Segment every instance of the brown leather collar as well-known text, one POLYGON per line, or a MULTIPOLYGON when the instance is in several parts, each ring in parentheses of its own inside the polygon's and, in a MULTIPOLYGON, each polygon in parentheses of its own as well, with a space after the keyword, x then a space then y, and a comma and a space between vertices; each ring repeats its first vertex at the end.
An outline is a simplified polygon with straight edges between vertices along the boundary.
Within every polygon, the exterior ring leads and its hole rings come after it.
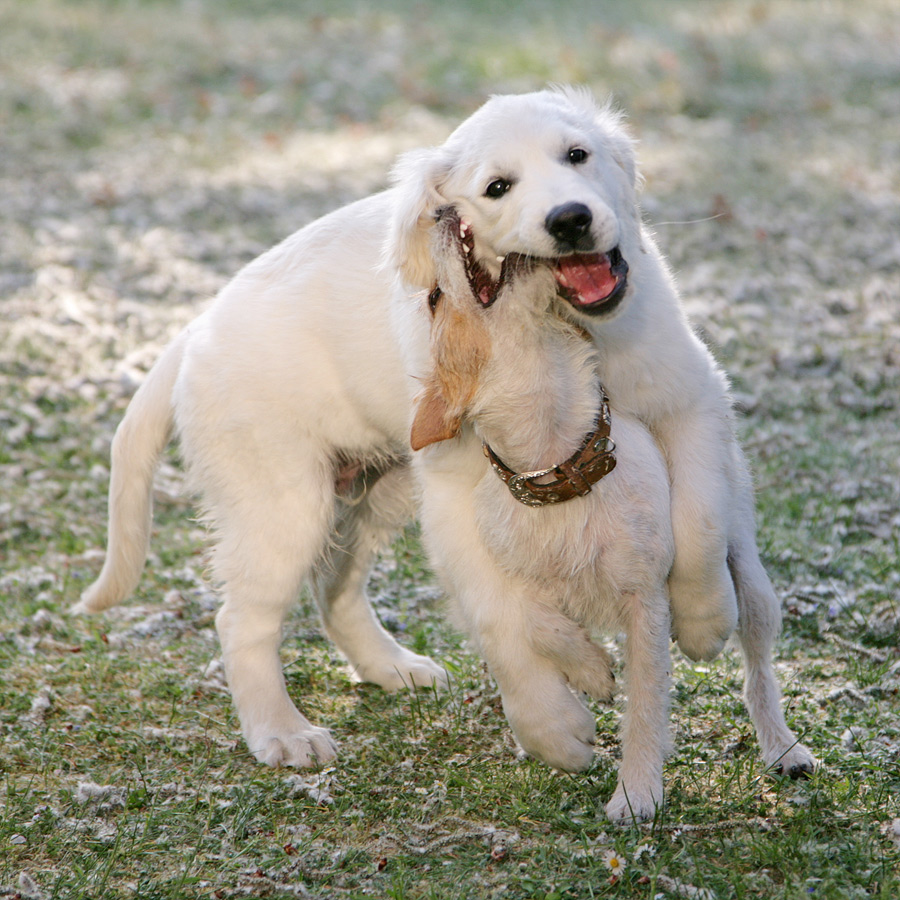
POLYGON ((487 443, 483 443, 483 450, 495 472, 507 486, 515 499, 531 508, 563 502, 589 493, 592 486, 616 467, 615 445, 610 436, 611 421, 608 398, 601 386, 600 393, 600 404, 594 429, 586 435, 579 449, 566 461, 550 468, 531 472, 517 473, 508 467, 494 452, 487 443), (554 476, 553 480, 546 482, 537 481, 548 476, 554 476))

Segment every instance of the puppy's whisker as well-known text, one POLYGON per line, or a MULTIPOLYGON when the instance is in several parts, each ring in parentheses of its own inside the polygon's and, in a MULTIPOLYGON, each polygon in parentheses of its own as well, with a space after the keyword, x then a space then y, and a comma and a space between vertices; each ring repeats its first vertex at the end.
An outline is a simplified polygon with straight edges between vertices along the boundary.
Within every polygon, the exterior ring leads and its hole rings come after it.
POLYGON ((710 216, 696 219, 676 221, 670 221, 650 223, 650 228, 673 226, 683 226, 700 224, 721 219, 728 219, 728 214, 720 213, 710 216))

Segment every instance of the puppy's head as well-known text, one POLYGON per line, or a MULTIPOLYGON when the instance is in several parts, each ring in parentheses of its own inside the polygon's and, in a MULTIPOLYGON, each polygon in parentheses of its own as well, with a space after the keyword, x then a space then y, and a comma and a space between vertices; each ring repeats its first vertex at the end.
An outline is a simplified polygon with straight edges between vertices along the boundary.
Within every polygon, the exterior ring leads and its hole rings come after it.
POLYGON ((501 261, 512 253, 539 259, 556 278, 556 292, 576 314, 597 319, 613 314, 630 292, 629 268, 642 252, 640 221, 635 191, 638 178, 632 141, 615 110, 597 105, 586 91, 558 89, 529 94, 494 97, 458 127, 441 147, 402 156, 394 173, 397 201, 387 246, 394 267, 408 287, 427 288, 436 280, 428 236, 438 209, 451 204, 476 233, 469 254, 494 282, 500 277, 501 261))

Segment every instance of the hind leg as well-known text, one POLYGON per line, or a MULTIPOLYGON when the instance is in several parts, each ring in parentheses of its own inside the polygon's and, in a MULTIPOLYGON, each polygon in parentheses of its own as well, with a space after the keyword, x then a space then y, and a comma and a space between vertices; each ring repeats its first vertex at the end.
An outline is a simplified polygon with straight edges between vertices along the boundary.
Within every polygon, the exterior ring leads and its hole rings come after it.
POLYGON ((402 647, 381 625, 365 596, 365 586, 375 554, 394 533, 414 515, 410 473, 406 467, 397 467, 383 475, 368 489, 362 500, 353 504, 340 504, 333 540, 324 559, 317 568, 313 585, 326 632, 347 659, 357 680, 378 684, 389 691, 416 686, 447 685, 447 673, 430 659, 402 647))
POLYGON ((772 662, 774 644, 781 625, 780 603, 759 557, 755 535, 752 494, 748 483, 742 486, 736 509, 739 517, 729 550, 729 565, 736 588, 739 608, 738 635, 745 666, 745 702, 756 730, 763 758, 767 766, 796 778, 813 772, 816 763, 814 757, 787 726, 781 705, 781 694, 772 662))
POLYGON ((228 480, 227 488, 237 492, 250 483, 254 489, 226 499, 219 496, 210 513, 219 535, 213 558, 215 576, 223 582, 224 602, 216 618, 226 676, 248 748, 259 761, 275 767, 281 765, 305 767, 324 763, 334 758, 338 749, 327 730, 314 725, 298 711, 288 694, 279 653, 285 616, 298 595, 302 583, 322 550, 330 528, 333 504, 331 484, 313 476, 287 484, 260 478, 258 472, 253 478, 228 480))

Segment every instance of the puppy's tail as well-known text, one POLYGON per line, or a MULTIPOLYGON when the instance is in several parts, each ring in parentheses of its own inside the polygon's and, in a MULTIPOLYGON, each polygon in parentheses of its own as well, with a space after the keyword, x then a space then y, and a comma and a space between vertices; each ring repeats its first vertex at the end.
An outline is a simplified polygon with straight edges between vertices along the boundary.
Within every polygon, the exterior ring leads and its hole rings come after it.
POLYGON ((154 474, 161 455, 171 437, 173 426, 172 391, 182 362, 187 333, 183 332, 166 349, 134 396, 112 442, 107 555, 99 577, 83 594, 71 611, 77 614, 97 612, 120 603, 137 587, 149 547, 149 538, 152 521, 152 491, 154 474))

